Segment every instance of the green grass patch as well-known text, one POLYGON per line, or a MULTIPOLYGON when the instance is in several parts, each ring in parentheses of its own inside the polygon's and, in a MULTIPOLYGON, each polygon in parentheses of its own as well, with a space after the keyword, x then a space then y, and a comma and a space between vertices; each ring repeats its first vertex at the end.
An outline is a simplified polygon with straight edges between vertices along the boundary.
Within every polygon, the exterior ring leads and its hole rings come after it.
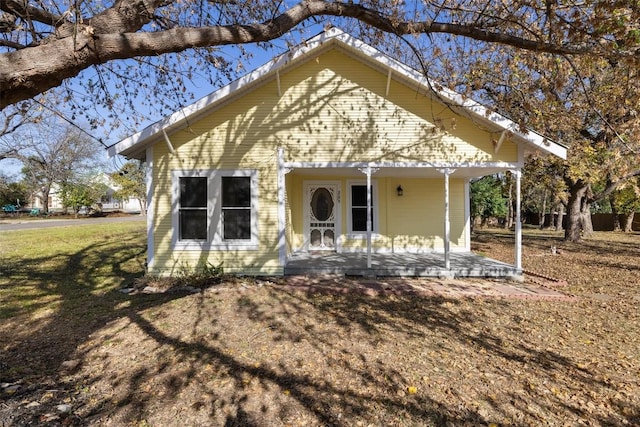
POLYGON ((65 311, 71 314, 76 308, 95 304, 95 295, 105 295, 143 275, 146 256, 145 227, 142 222, 102 224, 38 229, 0 233, 0 319, 21 315, 38 315, 38 312, 57 311, 64 305, 65 311))

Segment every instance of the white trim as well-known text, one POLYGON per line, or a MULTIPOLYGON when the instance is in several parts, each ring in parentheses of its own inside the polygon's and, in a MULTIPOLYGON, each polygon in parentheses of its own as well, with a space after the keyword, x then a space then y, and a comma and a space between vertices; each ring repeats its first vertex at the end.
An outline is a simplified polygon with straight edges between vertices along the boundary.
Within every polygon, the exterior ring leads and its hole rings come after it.
POLYGON ((284 267, 286 263, 286 199, 285 176, 286 173, 284 165, 284 148, 278 146, 277 151, 278 167, 277 176, 278 182, 277 182, 278 209, 277 207, 278 215, 278 241, 279 265, 284 267))
POLYGON ((162 130, 181 127, 193 120, 199 115, 211 110, 222 103, 228 97, 238 95, 241 90, 246 90, 262 81, 275 78, 274 76, 279 70, 295 61, 318 54, 336 44, 347 50, 356 57, 363 57, 370 62, 381 66, 388 72, 395 71, 398 76, 441 99, 452 108, 462 109, 476 120, 512 132, 514 141, 528 145, 557 156, 566 159, 567 148, 531 130, 522 131, 516 123, 502 115, 492 111, 473 100, 467 98, 449 89, 442 87, 424 77, 423 73, 411 68, 406 65, 387 56, 373 47, 334 27, 320 34, 275 58, 252 72, 190 105, 151 125, 136 134, 122 140, 108 149, 108 155, 112 157, 118 154, 130 155, 135 151, 135 147, 153 141, 162 130))
POLYGON ((445 269, 450 270, 450 186, 449 177, 451 172, 448 168, 443 171, 444 175, 444 219, 444 247, 445 269))
POLYGON ((465 247, 466 251, 471 252, 471 222, 470 197, 470 180, 466 179, 464 182, 464 214, 465 224, 464 228, 465 238, 465 247))
POLYGON ((519 169, 515 171, 516 181, 516 212, 515 235, 515 265, 516 269, 521 270, 522 268, 522 235, 521 212, 521 170, 519 169))
POLYGON ((171 245, 172 249, 191 250, 257 250, 259 246, 259 237, 258 220, 259 212, 258 208, 259 198, 258 171, 246 169, 235 170, 199 169, 192 170, 171 170, 172 184, 172 193, 171 202, 172 232, 171 245), (251 177, 251 239, 245 240, 225 240, 222 234, 223 226, 222 221, 221 192, 221 177, 251 177), (208 198, 207 209, 207 222, 208 236, 206 240, 179 240, 179 200, 180 194, 179 181, 180 177, 204 177, 208 178, 207 185, 208 198))
MULTIPOLYGON (((444 248, 429 248, 410 246, 408 247, 397 248, 381 247, 372 247, 372 252, 376 254, 396 253, 401 254, 401 253, 422 254, 444 254, 444 248)), ((342 248, 342 253, 362 253, 362 247, 347 246, 342 248)), ((470 251, 465 248, 455 247, 450 249, 450 253, 469 253, 470 251)))
POLYGON ((146 150, 146 175, 145 179, 146 189, 146 203, 147 219, 146 223, 147 231, 147 271, 154 267, 155 240, 154 231, 154 214, 155 210, 153 207, 153 196, 154 192, 153 173, 154 168, 153 147, 148 147, 146 150))
POLYGON ((451 168, 455 169, 476 168, 484 168, 489 169, 493 168, 510 169, 515 169, 522 165, 518 162, 488 162, 484 163, 478 162, 444 162, 440 161, 434 162, 396 162, 392 161, 372 162, 355 162, 351 161, 347 162, 341 161, 313 162, 301 161, 290 161, 284 163, 284 167, 298 169, 338 168, 366 168, 370 166, 372 168, 451 168))
MULTIPOLYGON (((351 187, 354 185, 366 186, 366 180, 358 179, 349 179, 346 181, 347 225, 347 229, 345 233, 349 236, 366 236, 366 231, 354 231, 352 221, 352 196, 351 187)), ((372 208, 374 208, 373 214, 374 220, 372 226, 372 235, 376 236, 379 231, 379 222, 380 212, 378 192, 378 181, 373 179, 371 183, 372 189, 372 208)))

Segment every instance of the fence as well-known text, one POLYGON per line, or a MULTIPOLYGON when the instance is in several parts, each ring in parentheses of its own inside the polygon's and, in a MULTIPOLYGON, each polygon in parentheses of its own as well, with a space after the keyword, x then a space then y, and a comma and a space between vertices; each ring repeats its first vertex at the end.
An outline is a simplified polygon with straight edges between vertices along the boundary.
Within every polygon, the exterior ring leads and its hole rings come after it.
MULTIPOLYGON (((614 231, 614 214, 592 214, 592 222, 594 231, 614 231)), ((537 213, 526 213, 523 218, 527 224, 536 225, 540 225, 539 218, 537 213)), ((640 231, 640 214, 636 212, 632 226, 632 231, 640 231)), ((544 222, 545 227, 549 227, 553 222, 553 214, 546 214, 545 217, 544 222)), ((566 214, 563 218, 563 228, 566 224, 566 214)), ((623 216, 619 216, 621 224, 623 224, 623 216)))

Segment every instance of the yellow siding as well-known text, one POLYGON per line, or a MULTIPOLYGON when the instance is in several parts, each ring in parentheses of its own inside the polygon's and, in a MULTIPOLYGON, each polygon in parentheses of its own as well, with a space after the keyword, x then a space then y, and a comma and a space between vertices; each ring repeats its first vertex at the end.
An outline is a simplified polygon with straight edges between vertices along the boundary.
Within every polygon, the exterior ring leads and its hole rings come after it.
MULTIPOLYGON (((378 206, 374 213, 378 220, 378 232, 373 236, 372 247, 374 251, 392 252, 417 251, 438 251, 444 249, 444 179, 432 179, 383 178, 372 180, 377 183, 378 195, 378 206), (398 183, 402 184, 404 195, 398 198, 396 191, 398 183)), ((291 223, 291 242, 293 251, 302 249, 305 237, 305 222, 302 214, 303 208, 303 193, 304 183, 308 181, 339 181, 341 190, 341 235, 337 236, 341 241, 343 250, 348 251, 366 248, 366 239, 362 236, 348 235, 348 222, 347 183, 355 177, 333 176, 315 176, 293 175, 287 179, 287 193, 292 206, 294 219, 291 223)), ((450 179, 450 234, 452 250, 464 250, 467 244, 465 236, 465 217, 464 180, 458 179, 450 179)))
MULTIPOLYGON (((506 140, 497 156, 493 151, 492 139, 499 137, 481 130, 466 118, 455 117, 446 107, 393 80, 390 85, 389 96, 385 97, 387 76, 353 59, 336 49, 280 75, 281 97, 275 80, 268 82, 170 135, 176 154, 170 154, 163 139, 154 146, 153 194, 154 228, 154 262, 152 272, 174 272, 185 263, 192 266, 202 262, 223 263, 225 271, 264 274, 282 273, 282 267, 278 263, 277 176, 276 147, 283 147, 287 161, 454 161, 458 162, 517 161, 517 146, 506 140), (207 252, 176 250, 172 249, 171 170, 252 169, 259 172, 259 249, 252 251, 207 252)), ((380 212, 380 236, 373 244, 379 248, 408 248, 416 246, 432 249, 442 248, 443 180, 402 180, 406 195, 402 198, 396 197, 394 185, 381 178, 379 182, 380 212)), ((287 243, 289 248, 298 248, 303 240, 302 195, 302 179, 287 175, 287 243)), ((452 247, 464 247, 464 194, 462 181, 451 180, 452 247)), ((346 203, 342 203, 342 220, 346 222, 346 203)), ((347 177, 338 177, 344 185, 347 177)), ((345 245, 363 244, 346 241, 345 245)))
POLYGON ((336 50, 333 50, 281 76, 281 86, 283 95, 267 119, 274 132, 273 141, 286 146, 288 161, 359 161, 363 160, 484 162, 489 161, 517 161, 517 147, 508 141, 504 143, 498 154, 494 153, 492 141, 500 136, 482 131, 468 119, 454 115, 447 107, 420 94, 416 90, 393 80, 390 86, 389 96, 385 98, 386 76, 336 50))

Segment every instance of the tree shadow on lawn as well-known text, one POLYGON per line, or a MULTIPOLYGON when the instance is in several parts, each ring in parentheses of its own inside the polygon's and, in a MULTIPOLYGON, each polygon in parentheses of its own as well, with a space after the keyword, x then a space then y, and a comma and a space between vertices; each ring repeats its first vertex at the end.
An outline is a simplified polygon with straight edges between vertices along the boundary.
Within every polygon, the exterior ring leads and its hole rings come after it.
POLYGON ((442 425, 446 423, 476 425, 498 418, 520 424, 540 419, 541 413, 590 417, 602 423, 637 422, 638 408, 621 399, 617 414, 587 414, 581 402, 549 394, 541 383, 557 384, 577 396, 584 396, 585 390, 615 388, 560 352, 527 340, 519 326, 522 320, 514 315, 512 324, 502 324, 505 334, 495 334, 487 317, 502 312, 514 312, 512 303, 497 301, 476 309, 473 302, 434 297, 397 296, 373 298, 359 295, 322 295, 298 293, 273 286, 256 287, 212 297, 211 292, 187 296, 176 294, 126 296, 113 289, 141 274, 140 268, 131 267, 144 254, 134 237, 117 245, 131 248, 119 251, 108 241, 91 244, 73 254, 16 260, 2 267, 16 287, 26 278, 39 283, 40 294, 59 299, 55 312, 2 332, 16 334, 5 341, 0 365, 10 367, 1 381, 22 380, 25 387, 14 396, 2 396, 6 403, 13 399, 14 421, 40 420, 46 407, 28 412, 23 404, 51 389, 61 390, 50 401, 54 407, 63 397, 76 399, 83 418, 79 423, 112 418, 129 424, 156 417, 156 412, 189 414, 184 418, 166 415, 157 422, 164 425, 195 424, 200 421, 230 425, 269 425, 270 421, 303 419, 317 425, 352 425, 357 419, 386 425, 402 420, 409 424, 442 425), (502 389, 497 398, 491 396, 492 385, 467 382, 464 375, 482 370, 491 375, 502 389), (513 374, 512 369, 530 370, 537 375, 535 387, 524 377, 513 374), (122 347, 121 361, 100 352, 110 345, 122 347), (166 326, 182 317, 183 329, 177 332, 166 326), (122 338, 122 330, 135 327, 137 335, 122 338), (57 273, 47 270, 47 265, 64 265, 57 273), (101 369, 86 370, 102 357, 101 369), (118 390, 113 394, 104 393, 106 383, 118 390), (138 364, 131 359, 149 357, 138 364), (408 389, 415 384, 418 390, 415 394, 408 389), (520 339, 504 339, 511 333, 520 339))
MULTIPOLYGON (((604 232, 595 232, 593 237, 584 239, 579 242, 566 242, 563 235, 551 230, 531 230, 523 232, 523 247, 525 251, 537 250, 543 252, 550 252, 552 245, 558 249, 596 255, 612 255, 636 257, 640 255, 640 248, 634 244, 634 239, 640 237, 640 233, 604 232)), ((514 232, 506 230, 489 229, 483 230, 476 230, 472 236, 472 244, 473 250, 484 251, 489 243, 498 243, 508 248, 512 248, 515 244, 514 232)))
MULTIPOLYGON (((178 337, 166 332, 147 316, 133 311, 127 313, 129 320, 159 347, 169 349, 172 359, 184 361, 179 369, 162 362, 147 365, 128 377, 124 393, 118 399, 118 408, 109 410, 129 421, 153 419, 158 403, 153 393, 140 393, 145 387, 163 395, 162 402, 174 409, 186 405, 209 410, 204 420, 219 420, 215 424, 234 425, 269 425, 275 422, 289 422, 302 419, 314 425, 350 425, 358 421, 386 424, 397 422, 430 425, 471 425, 486 424, 497 418, 516 424, 526 424, 560 412, 559 418, 620 419, 610 414, 589 414, 582 397, 575 400, 550 394, 542 384, 552 383, 577 396, 586 396, 587 390, 613 388, 573 360, 553 350, 540 348, 526 340, 509 343, 491 333, 490 327, 477 327, 484 320, 458 300, 413 297, 373 298, 354 295, 320 296, 287 291, 274 286, 267 289, 246 291, 236 297, 235 309, 240 329, 259 329, 243 342, 250 356, 241 354, 242 346, 229 345, 235 330, 226 323, 209 326, 210 316, 229 316, 229 312, 214 313, 206 294, 190 297, 196 309, 190 322, 210 329, 211 334, 178 337), (466 371, 481 368, 480 362, 494 359, 488 368, 507 389, 501 390, 502 398, 491 397, 488 386, 475 388, 464 379, 446 377, 450 374, 464 376, 466 371), (452 364, 450 373, 445 366, 441 379, 451 382, 441 393, 429 393, 429 383, 419 380, 421 370, 452 364), (391 354, 391 359, 404 353, 416 360, 396 366, 384 357, 391 354), (526 378, 507 371, 513 367, 532 370, 535 376, 526 378), (217 382, 201 373, 211 366, 223 382, 217 382), (315 370, 300 366, 299 360, 310 360, 321 367, 315 370), (422 391, 413 395, 407 388, 416 383, 422 391), (194 403, 187 398, 195 393, 199 396, 194 403), (424 339, 425 344, 417 348, 410 348, 424 339), (288 355, 277 352, 274 348, 284 348, 288 355), (473 359, 473 354, 485 354, 478 360, 473 359), (477 365, 463 366, 471 359, 477 365), (476 395, 466 396, 466 387, 476 395)), ((110 403, 105 399, 93 405, 90 416, 97 416, 110 403)), ((504 303, 497 303, 492 309, 511 309, 504 303)), ((96 382, 99 378, 85 378, 85 383, 96 382)))

